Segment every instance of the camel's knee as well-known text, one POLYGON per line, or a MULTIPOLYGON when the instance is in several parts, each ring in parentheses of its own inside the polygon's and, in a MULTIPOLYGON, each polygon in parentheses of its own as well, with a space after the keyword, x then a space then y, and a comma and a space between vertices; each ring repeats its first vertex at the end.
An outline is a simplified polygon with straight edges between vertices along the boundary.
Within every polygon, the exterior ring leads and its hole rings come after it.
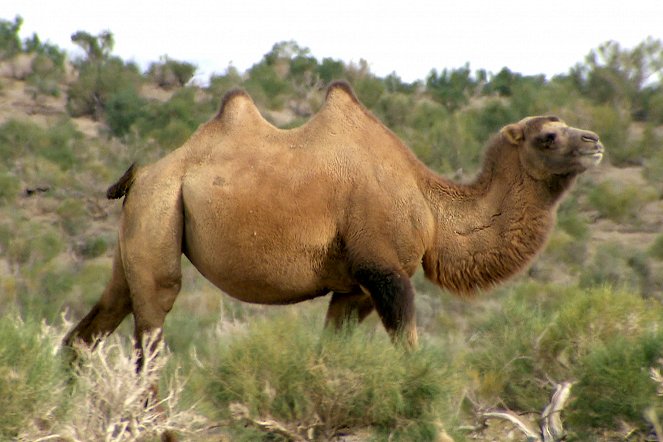
POLYGON ((384 270, 373 267, 360 267, 355 271, 355 276, 363 288, 370 294, 373 304, 389 334, 396 340, 404 338, 407 342, 416 345, 417 340, 414 303, 414 292, 408 277, 403 272, 384 270))

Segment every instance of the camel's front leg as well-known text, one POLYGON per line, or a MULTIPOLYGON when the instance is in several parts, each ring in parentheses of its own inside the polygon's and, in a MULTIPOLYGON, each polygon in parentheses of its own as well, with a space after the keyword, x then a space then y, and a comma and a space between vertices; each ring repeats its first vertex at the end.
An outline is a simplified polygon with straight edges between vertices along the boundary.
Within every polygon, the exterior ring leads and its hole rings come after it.
POLYGON ((370 266, 358 266, 354 273, 355 277, 362 287, 370 294, 373 304, 381 319, 384 326, 394 341, 400 341, 412 350, 418 347, 418 339, 416 327, 414 300, 414 292, 408 276, 403 271, 387 270, 370 266))
POLYGON ((325 321, 325 327, 329 328, 333 327, 336 331, 342 329, 344 325, 351 323, 352 321, 361 322, 374 310, 373 302, 370 296, 358 288, 356 292, 346 293, 340 293, 334 292, 329 305, 325 321))

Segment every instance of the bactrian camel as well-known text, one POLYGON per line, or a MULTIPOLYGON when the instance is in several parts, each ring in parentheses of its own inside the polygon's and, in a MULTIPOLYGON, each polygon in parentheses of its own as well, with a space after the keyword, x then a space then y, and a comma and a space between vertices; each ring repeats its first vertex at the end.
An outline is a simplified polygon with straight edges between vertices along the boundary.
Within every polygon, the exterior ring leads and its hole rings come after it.
POLYGON ((185 144, 153 164, 129 170, 108 192, 108 198, 125 197, 111 279, 98 302, 64 340, 68 346, 77 338, 88 344, 112 332, 129 312, 134 314, 137 343, 147 331, 160 329, 180 290, 182 253, 211 282, 226 293, 242 301, 264 304, 291 304, 332 293, 325 323, 336 328, 353 316, 360 321, 375 309, 393 339, 411 347, 417 344, 413 287, 409 279, 421 264, 428 279, 457 294, 465 295, 487 289, 524 269, 543 248, 554 224, 557 205, 580 173, 600 163, 604 150, 596 133, 569 127, 557 117, 529 117, 505 127, 489 142, 481 171, 471 184, 458 184, 433 173, 386 127, 360 103, 347 83, 337 82, 330 86, 322 109, 300 128, 281 130, 266 122, 247 93, 236 89, 225 96, 218 114, 198 129, 185 144))

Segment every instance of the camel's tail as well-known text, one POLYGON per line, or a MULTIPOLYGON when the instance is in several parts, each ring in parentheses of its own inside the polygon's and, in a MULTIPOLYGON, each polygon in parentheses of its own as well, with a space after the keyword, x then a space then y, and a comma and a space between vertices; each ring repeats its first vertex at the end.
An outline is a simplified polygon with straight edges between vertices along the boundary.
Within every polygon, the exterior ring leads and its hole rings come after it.
POLYGON ((121 198, 127 194, 134 180, 135 170, 135 163, 133 163, 117 182, 110 186, 107 190, 106 195, 108 199, 117 199, 121 198))

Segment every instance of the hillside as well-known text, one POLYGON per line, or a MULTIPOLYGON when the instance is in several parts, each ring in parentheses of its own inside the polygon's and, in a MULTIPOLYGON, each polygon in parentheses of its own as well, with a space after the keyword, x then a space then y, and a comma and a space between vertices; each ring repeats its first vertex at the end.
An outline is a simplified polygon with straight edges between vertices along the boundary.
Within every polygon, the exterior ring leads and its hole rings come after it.
MULTIPOLYGON (((183 290, 164 331, 174 360, 192 381, 183 394, 185 403, 202 394, 202 411, 213 423, 199 436, 203 441, 227 437, 237 440, 283 440, 232 422, 227 409, 239 400, 259 418, 273 417, 305 439, 314 433, 316 440, 359 440, 394 437, 406 440, 441 440, 446 432, 458 440, 519 440, 521 434, 506 422, 492 420, 488 430, 474 424, 481 411, 505 407, 520 413, 542 412, 555 382, 576 381, 569 417, 570 440, 647 440, 656 429, 648 410, 663 412, 663 403, 648 372, 663 355, 660 347, 663 293, 663 88, 659 82, 638 83, 624 59, 634 54, 606 45, 603 63, 582 62, 562 78, 524 77, 507 69, 495 74, 463 68, 433 73, 426 80, 408 85, 395 76, 376 78, 364 64, 348 65, 333 59, 316 60, 293 42, 279 43, 245 74, 230 69, 203 85, 189 84, 195 66, 165 58, 144 72, 112 55, 112 44, 102 37, 78 33, 86 58, 70 61, 46 44, 0 57, 0 305, 3 327, 9 327, 15 315, 30 323, 59 324, 63 310, 75 321, 98 299, 108 278, 121 203, 105 200, 105 191, 132 162, 150 163, 180 145, 200 123, 214 115, 226 90, 238 85, 249 91, 267 118, 282 128, 298 126, 322 104, 325 85, 335 78, 349 79, 361 100, 412 148, 430 168, 454 179, 469 180, 477 169, 485 141, 502 126, 530 114, 555 113, 572 125, 594 130, 603 138, 608 156, 600 167, 583 176, 559 211, 558 224, 547 248, 527 273, 476 300, 458 300, 415 275, 418 321, 425 350, 409 360, 396 355, 373 317, 358 335, 336 344, 350 356, 339 361, 315 350, 327 300, 323 299, 290 307, 269 308, 243 305, 219 293, 184 260, 183 290), (393 365, 393 372, 378 374, 396 379, 393 396, 404 395, 387 411, 345 408, 344 399, 356 404, 368 399, 360 395, 348 399, 333 388, 357 388, 342 376, 354 370, 362 385, 371 385, 372 367, 393 365), (307 386, 317 381, 328 394, 307 398, 307 386), (600 408, 592 398, 615 396, 600 408), (244 373, 261 373, 255 386, 244 373), (223 422, 230 430, 216 430, 213 422, 223 422), (309 365, 286 360, 290 357, 310 361, 309 365), (244 359, 242 348, 256 353, 244 359), (331 376, 338 386, 323 384, 331 376)), ((0 330, 0 369, 10 346, 0 330)), ((0 420, 0 435, 16 435, 18 430, 0 420)), ((647 42, 653 54, 663 60, 660 42, 647 42)), ((12 376, 0 383, 0 395, 11 388, 12 376)), ((130 336, 130 321, 125 321, 120 334, 130 336)), ((26 408, 17 413, 28 416, 40 413, 26 408)))

